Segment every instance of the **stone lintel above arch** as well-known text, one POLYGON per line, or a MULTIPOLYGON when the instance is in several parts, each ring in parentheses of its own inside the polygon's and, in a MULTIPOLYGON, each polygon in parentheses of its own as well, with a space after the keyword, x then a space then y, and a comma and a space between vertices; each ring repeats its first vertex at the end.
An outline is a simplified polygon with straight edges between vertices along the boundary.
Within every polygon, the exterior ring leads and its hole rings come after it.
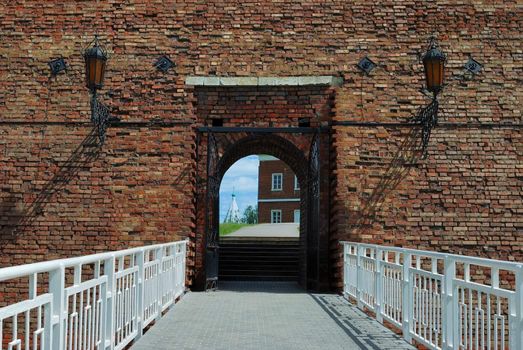
POLYGON ((282 77, 278 76, 266 77, 227 77, 205 76, 188 76, 185 81, 186 85, 197 86, 280 86, 296 86, 319 85, 323 85, 337 87, 343 85, 343 78, 335 76, 290 76, 282 77))

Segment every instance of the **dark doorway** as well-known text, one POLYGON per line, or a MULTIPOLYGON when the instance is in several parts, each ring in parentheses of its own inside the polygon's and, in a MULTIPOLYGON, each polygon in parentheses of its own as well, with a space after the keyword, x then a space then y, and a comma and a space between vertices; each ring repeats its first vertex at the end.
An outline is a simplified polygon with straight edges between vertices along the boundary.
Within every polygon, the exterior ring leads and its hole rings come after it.
POLYGON ((262 154, 242 158, 233 164, 225 173, 220 184, 219 267, 219 281, 298 281, 300 261, 300 225, 302 206, 305 202, 298 177, 286 163, 274 156, 262 154))
MULTIPOLYGON (((300 129, 301 135, 296 139, 302 142, 301 149, 288 139, 276 134, 264 132, 247 134, 240 138, 229 137, 209 132, 207 136, 206 155, 207 162, 205 203, 198 207, 204 210, 205 226, 205 288, 213 288, 218 280, 220 272, 220 255, 222 251, 226 255, 240 246, 219 241, 219 191, 220 183, 227 169, 239 159, 252 154, 268 154, 280 159, 290 166, 298 179, 302 193, 300 197, 300 207, 301 211, 299 240, 290 245, 280 244, 280 248, 271 242, 271 246, 264 246, 259 242, 249 242, 249 246, 242 246, 262 255, 272 251, 276 256, 278 251, 283 251, 280 256, 295 256, 298 262, 296 278, 304 288, 318 290, 328 288, 328 271, 321 275, 320 270, 321 260, 328 261, 328 252, 321 248, 321 244, 327 242, 326 231, 324 227, 324 240, 320 239, 320 180, 320 133, 311 128, 311 132, 306 133, 300 129), (325 251, 325 256, 320 256, 320 251, 325 251)), ((325 203, 325 210, 328 211, 328 203, 325 203)))

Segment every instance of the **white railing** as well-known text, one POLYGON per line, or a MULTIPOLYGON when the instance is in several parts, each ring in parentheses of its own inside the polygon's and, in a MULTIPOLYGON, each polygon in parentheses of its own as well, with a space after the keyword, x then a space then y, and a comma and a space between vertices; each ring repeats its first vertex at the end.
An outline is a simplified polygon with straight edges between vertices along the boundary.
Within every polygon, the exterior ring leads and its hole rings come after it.
POLYGON ((359 308, 371 310, 380 322, 386 320, 403 331, 403 337, 410 342, 414 340, 431 349, 454 349, 523 350, 523 264, 457 255, 360 243, 341 242, 343 246, 344 266, 344 296, 357 302, 359 308))
POLYGON ((45 350, 91 350, 122 349, 132 341, 140 337, 147 326, 156 319, 184 293, 187 240, 169 243, 72 258, 11 267, 0 269, 0 294, 8 305, 0 308, 0 350, 40 349, 45 350))

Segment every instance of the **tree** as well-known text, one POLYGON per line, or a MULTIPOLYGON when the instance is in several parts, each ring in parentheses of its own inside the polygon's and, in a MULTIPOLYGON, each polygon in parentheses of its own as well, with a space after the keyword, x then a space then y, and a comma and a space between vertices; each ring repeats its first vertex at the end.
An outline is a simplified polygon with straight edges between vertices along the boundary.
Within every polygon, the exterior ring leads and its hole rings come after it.
POLYGON ((244 211, 242 219, 241 218, 242 223, 253 224, 257 224, 258 222, 258 209, 257 205, 253 207, 254 206, 249 205, 244 211))

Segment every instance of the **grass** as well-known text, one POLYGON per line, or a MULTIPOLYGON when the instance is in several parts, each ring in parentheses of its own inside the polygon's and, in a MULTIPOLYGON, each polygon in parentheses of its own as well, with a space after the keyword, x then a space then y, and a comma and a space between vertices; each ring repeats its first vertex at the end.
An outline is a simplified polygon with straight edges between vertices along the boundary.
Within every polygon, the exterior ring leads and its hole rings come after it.
POLYGON ((251 224, 241 223, 220 223, 219 228, 219 235, 222 236, 227 235, 236 231, 243 227, 247 226, 251 226, 251 224))

